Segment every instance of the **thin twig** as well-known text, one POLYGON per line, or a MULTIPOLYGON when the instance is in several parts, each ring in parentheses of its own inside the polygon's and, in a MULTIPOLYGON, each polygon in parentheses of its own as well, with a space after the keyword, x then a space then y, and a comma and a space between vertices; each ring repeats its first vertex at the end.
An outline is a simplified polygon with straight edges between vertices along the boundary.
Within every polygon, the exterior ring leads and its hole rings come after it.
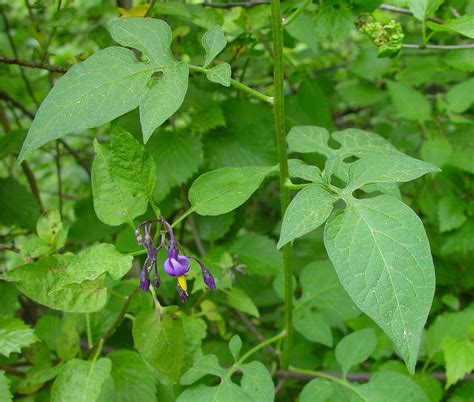
MULTIPOLYGON (((381 4, 378 8, 382 10, 391 12, 404 15, 413 15, 413 13, 408 9, 403 8, 390 5, 386 4, 381 4)), ((439 23, 443 24, 443 20, 440 19, 436 17, 428 17, 428 20, 439 23)))
POLYGON ((206 7, 219 8, 224 8, 222 9, 237 7, 241 7, 248 8, 263 4, 269 4, 269 0, 255 0, 251 1, 239 2, 217 3, 210 3, 206 1, 201 4, 206 7))
POLYGON ((62 220, 63 214, 62 215, 63 210, 63 201, 62 188, 61 167, 61 163, 60 159, 61 157, 60 142, 56 140, 56 151, 55 160, 57 177, 58 199, 59 214, 62 220))
MULTIPOLYGON (((10 24, 2 7, 1 12, 5 28, 5 32, 6 34, 15 58, 19 57, 17 49, 10 31, 10 24)), ((25 84, 28 93, 35 104, 39 107, 39 103, 35 96, 30 83, 26 75, 22 66, 20 66, 20 74, 25 84)))
POLYGON ((474 43, 470 44, 452 45, 442 45, 418 44, 420 45, 414 44, 403 44, 402 47, 406 49, 417 49, 426 50, 424 49, 431 50, 455 50, 474 49, 474 43))
MULTIPOLYGON (((258 341, 262 342, 266 339, 264 337, 247 317, 239 311, 234 309, 235 313, 247 328, 255 337, 258 341)), ((278 353, 272 346, 268 345, 266 348, 272 355, 276 359, 280 358, 278 353)))
POLYGON ((47 70, 51 72, 65 73, 68 69, 65 67, 52 65, 46 62, 39 60, 35 61, 23 60, 9 57, 4 55, 0 55, 0 62, 6 64, 15 65, 32 68, 38 69, 42 69, 47 70))
POLYGON ((132 293, 125 297, 125 301, 119 314, 114 322, 107 332, 103 335, 95 342, 93 347, 89 350, 88 357, 93 356, 100 347, 102 345, 113 335, 122 322, 129 307, 132 300, 140 290, 140 287, 137 287, 132 293))
POLYGON ((195 242, 196 247, 201 257, 204 257, 206 253, 205 249, 203 245, 198 231, 195 222, 194 218, 192 214, 190 214, 187 219, 190 225, 192 234, 195 242))

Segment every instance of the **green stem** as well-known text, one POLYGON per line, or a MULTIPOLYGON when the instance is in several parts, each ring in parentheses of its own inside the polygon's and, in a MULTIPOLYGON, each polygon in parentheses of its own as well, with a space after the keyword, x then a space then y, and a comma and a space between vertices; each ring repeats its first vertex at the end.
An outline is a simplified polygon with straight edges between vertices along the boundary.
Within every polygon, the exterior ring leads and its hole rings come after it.
POLYGON ((88 313, 86 313, 86 325, 87 337, 88 347, 90 350, 93 346, 92 334, 91 330, 90 319, 90 314, 88 313))
MULTIPOLYGON (((234 79, 231 79, 230 82, 232 86, 258 99, 270 104, 273 104, 273 98, 262 93, 234 79)), ((209 69, 202 67, 194 65, 189 65, 190 70, 199 71, 199 72, 208 73, 209 69)))
POLYGON ((225 378, 229 378, 248 358, 254 354, 259 350, 279 340, 287 336, 285 329, 283 331, 276 335, 260 343, 251 349, 247 352, 230 368, 226 374, 225 378))
MULTIPOLYGON (((271 0, 271 10, 274 60, 274 105, 273 109, 280 175, 281 209, 282 218, 290 201, 290 189, 284 186, 289 179, 289 174, 286 147, 285 139, 286 135, 285 130, 284 100, 283 87, 284 82, 283 59, 283 30, 281 19, 280 0, 271 0)), ((293 273, 290 265, 291 251, 291 244, 287 244, 283 249, 284 274, 285 292, 285 317, 284 319, 287 336, 284 341, 281 365, 283 369, 287 368, 289 364, 292 340, 292 312, 293 294, 292 287, 293 273)))
POLYGON ((284 20, 282 23, 283 26, 287 26, 291 24, 306 8, 311 2, 313 0, 305 0, 302 5, 293 12, 288 18, 284 19, 284 20))
POLYGON ((323 372, 308 370, 301 369, 293 367, 289 367, 289 371, 293 373, 306 375, 316 377, 323 378, 329 380, 338 384, 350 390, 356 394, 364 401, 368 401, 366 397, 360 393, 358 389, 351 384, 345 380, 328 374, 323 372))

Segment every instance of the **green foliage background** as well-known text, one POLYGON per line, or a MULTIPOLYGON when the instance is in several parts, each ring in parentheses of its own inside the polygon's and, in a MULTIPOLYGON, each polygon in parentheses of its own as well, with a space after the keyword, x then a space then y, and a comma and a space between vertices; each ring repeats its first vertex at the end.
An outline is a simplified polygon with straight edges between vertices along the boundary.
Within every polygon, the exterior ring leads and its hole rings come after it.
MULTIPOLYGON (((436 269, 436 292, 423 339, 416 375, 410 376, 387 335, 356 308, 340 284, 324 248, 322 227, 296 240, 292 261, 295 271, 294 342, 290 364, 300 369, 292 371, 276 370, 281 341, 255 352, 251 361, 241 360, 260 340, 275 337, 283 326, 283 260, 277 246, 280 230, 278 183, 270 174, 250 200, 232 212, 217 216, 191 215, 177 226, 181 244, 194 255, 200 255, 217 280, 218 292, 204 292, 200 279, 194 282, 188 303, 179 306, 172 279, 166 277, 157 292, 163 315, 157 319, 151 295, 135 292, 143 256, 131 257, 140 252, 127 219, 116 220, 113 188, 101 193, 96 187, 111 180, 106 174, 91 183, 90 172, 114 158, 114 136, 123 128, 133 135, 124 146, 138 170, 148 170, 147 197, 133 202, 135 223, 155 216, 147 201, 151 200, 171 222, 183 214, 198 196, 188 189, 200 174, 222 167, 262 166, 254 188, 277 162, 271 108, 234 88, 228 89, 227 70, 208 76, 192 70, 183 106, 171 117, 151 116, 165 121, 144 145, 150 159, 136 161, 133 155, 143 138, 137 109, 100 127, 72 134, 42 147, 20 165, 15 162, 38 106, 65 69, 108 46, 116 46, 106 26, 119 15, 164 19, 172 29, 172 47, 175 58, 197 65, 208 64, 200 41, 204 33, 216 25, 222 25, 228 44, 216 60, 231 64, 232 77, 272 97, 272 47, 269 4, 225 8, 207 7, 195 2, 126 2, 76 0, 72 1, 17 1, 1 3, 0 118, 4 134, 0 137, 0 262, 4 280, 0 281, 0 400, 51 401, 208 401, 218 394, 244 401, 383 401, 474 401, 474 379, 466 376, 474 369, 474 202, 474 117, 474 48, 450 51, 449 47, 472 43, 474 28, 473 0, 403 0, 390 2, 349 0, 312 1, 284 31, 286 127, 309 125, 326 128, 329 132, 355 127, 380 134, 403 153, 441 167, 440 172, 391 189, 420 216, 427 232, 436 269), (377 58, 376 46, 357 30, 359 21, 372 18, 384 24, 395 18, 403 27, 405 45, 426 42, 443 48, 403 48, 394 58, 377 58), (325 374, 347 375, 348 383, 326 382, 325 374), (104 210, 93 209, 93 197, 103 197, 104 210), (410 10, 414 15, 392 12, 394 6, 410 10)), ((321 155, 293 152, 291 156, 322 167, 321 155)), ((282 2, 283 15, 289 16, 303 1, 282 2)), ((199 213, 215 215, 203 205, 199 213)), ((198 276, 195 265, 189 278, 198 276)), ((170 111, 180 106, 166 104, 170 111)))

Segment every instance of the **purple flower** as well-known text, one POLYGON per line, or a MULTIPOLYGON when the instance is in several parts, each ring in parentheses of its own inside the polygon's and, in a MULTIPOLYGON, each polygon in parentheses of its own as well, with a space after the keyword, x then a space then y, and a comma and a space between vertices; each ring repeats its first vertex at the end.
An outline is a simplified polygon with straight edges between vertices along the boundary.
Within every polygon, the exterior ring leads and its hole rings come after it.
POLYGON ((135 231, 135 236, 138 244, 144 246, 147 252, 147 258, 140 273, 140 286, 144 291, 148 291, 150 284, 149 274, 152 269, 154 273, 153 286, 157 288, 160 284, 160 280, 158 275, 156 259, 158 250, 162 248, 167 249, 168 254, 163 266, 164 271, 171 276, 176 277, 177 281, 176 287, 179 297, 182 302, 186 301, 188 296, 187 287, 186 276, 190 269, 190 259, 195 260, 201 268, 203 281, 210 290, 216 290, 215 280, 210 272, 198 258, 192 256, 180 255, 180 247, 175 238, 172 227, 166 220, 161 219, 161 241, 158 247, 153 245, 152 230, 153 222, 147 221, 140 224, 135 231), (142 238, 141 228, 144 227, 144 235, 142 238), (169 237, 168 243, 166 243, 166 237, 167 233, 169 237))

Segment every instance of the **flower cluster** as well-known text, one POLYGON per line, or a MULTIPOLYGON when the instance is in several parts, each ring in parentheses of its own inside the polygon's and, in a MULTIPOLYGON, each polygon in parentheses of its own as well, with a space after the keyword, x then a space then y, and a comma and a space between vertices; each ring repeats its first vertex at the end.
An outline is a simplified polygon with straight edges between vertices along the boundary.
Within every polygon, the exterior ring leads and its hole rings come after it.
POLYGON ((360 21, 359 26, 359 31, 369 37, 378 49, 378 57, 388 57, 393 58, 398 54, 402 46, 404 35, 401 25, 396 21, 392 19, 385 25, 377 21, 370 22, 360 21))
POLYGON ((217 289, 212 275, 200 260, 193 256, 188 256, 181 254, 179 245, 174 235, 171 225, 166 220, 162 219, 159 222, 161 226, 161 234, 160 243, 157 247, 153 243, 152 232, 154 221, 145 221, 140 224, 135 231, 135 236, 138 244, 143 245, 147 252, 147 257, 140 273, 140 286, 143 291, 148 291, 150 286, 150 274, 152 270, 154 275, 153 280, 153 285, 156 289, 160 284, 156 259, 158 250, 162 248, 167 249, 167 258, 163 265, 164 271, 169 275, 177 278, 177 291, 182 302, 186 301, 188 296, 187 289, 186 275, 190 269, 190 259, 195 260, 201 268, 203 280, 207 287, 213 290, 217 289))

